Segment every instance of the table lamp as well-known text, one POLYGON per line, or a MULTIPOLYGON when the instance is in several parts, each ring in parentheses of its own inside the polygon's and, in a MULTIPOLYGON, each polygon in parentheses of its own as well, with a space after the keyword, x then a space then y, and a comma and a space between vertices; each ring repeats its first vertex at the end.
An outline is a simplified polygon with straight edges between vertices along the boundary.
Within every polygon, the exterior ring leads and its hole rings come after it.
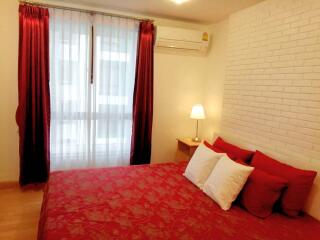
POLYGON ((196 135, 193 139, 192 137, 192 141, 196 142, 200 142, 201 140, 198 136, 198 121, 201 119, 205 119, 205 112, 203 106, 201 104, 197 104, 193 106, 192 109, 190 116, 191 119, 195 119, 197 120, 196 125, 196 135))

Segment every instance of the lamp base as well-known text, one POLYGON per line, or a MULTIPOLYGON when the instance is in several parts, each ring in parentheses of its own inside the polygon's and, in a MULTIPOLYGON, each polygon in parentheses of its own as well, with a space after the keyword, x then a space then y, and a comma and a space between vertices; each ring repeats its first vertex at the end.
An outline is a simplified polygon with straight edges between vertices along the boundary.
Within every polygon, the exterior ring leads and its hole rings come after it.
POLYGON ((193 140, 191 141, 196 142, 201 142, 201 139, 199 137, 195 137, 191 139, 193 140))

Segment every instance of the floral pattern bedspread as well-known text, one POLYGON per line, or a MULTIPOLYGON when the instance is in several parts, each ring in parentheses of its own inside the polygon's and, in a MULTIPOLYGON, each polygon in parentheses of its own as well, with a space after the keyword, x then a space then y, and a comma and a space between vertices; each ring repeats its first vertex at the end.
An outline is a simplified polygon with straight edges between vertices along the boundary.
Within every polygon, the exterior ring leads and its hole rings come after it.
POLYGON ((279 214, 275 214, 265 220, 254 217, 238 206, 234 206, 228 211, 221 210, 216 203, 185 178, 182 174, 187 163, 176 164, 172 163, 160 164, 96 169, 76 170, 55 172, 51 174, 50 179, 45 190, 39 225, 38 240, 95 240, 124 239, 128 240, 135 239, 181 239, 186 240, 191 239, 204 240, 208 239, 221 240, 232 239, 239 240, 243 239, 248 240, 300 240, 306 240, 320 239, 320 223, 308 215, 297 218, 289 218, 279 214))

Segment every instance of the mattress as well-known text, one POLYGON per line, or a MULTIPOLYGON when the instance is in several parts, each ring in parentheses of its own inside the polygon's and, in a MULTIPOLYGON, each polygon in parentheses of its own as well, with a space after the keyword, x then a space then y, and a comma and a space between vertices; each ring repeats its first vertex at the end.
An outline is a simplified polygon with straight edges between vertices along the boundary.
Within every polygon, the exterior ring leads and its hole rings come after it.
POLYGON ((38 231, 38 240, 70 240, 127 239, 212 239, 223 240, 230 239, 263 240, 306 239, 311 240, 320 238, 320 223, 308 215, 296 218, 289 218, 280 214, 274 214, 266 219, 260 219, 250 214, 240 207, 235 205, 228 211, 221 210, 217 204, 183 176, 182 176, 187 163, 168 163, 161 164, 79 170, 63 171, 52 173, 45 190, 38 231))

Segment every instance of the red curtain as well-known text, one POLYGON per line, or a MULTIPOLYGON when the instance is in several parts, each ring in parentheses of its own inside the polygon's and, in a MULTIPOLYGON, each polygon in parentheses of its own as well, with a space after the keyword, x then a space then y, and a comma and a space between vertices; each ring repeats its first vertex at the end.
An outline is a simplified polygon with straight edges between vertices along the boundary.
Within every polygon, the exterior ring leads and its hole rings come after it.
POLYGON ((49 173, 49 165, 50 115, 49 75, 49 14, 48 9, 26 5, 19 5, 19 52, 18 83, 19 101, 16 115, 16 119, 19 129, 20 178, 20 184, 23 185, 30 183, 37 183, 44 182, 48 179, 49 173))
POLYGON ((154 53, 154 25, 148 21, 140 22, 139 31, 138 50, 137 55, 134 93, 133 106, 133 124, 131 146, 130 164, 134 165, 139 164, 145 164, 150 163, 151 149, 152 128, 153 106, 153 75, 154 53))

